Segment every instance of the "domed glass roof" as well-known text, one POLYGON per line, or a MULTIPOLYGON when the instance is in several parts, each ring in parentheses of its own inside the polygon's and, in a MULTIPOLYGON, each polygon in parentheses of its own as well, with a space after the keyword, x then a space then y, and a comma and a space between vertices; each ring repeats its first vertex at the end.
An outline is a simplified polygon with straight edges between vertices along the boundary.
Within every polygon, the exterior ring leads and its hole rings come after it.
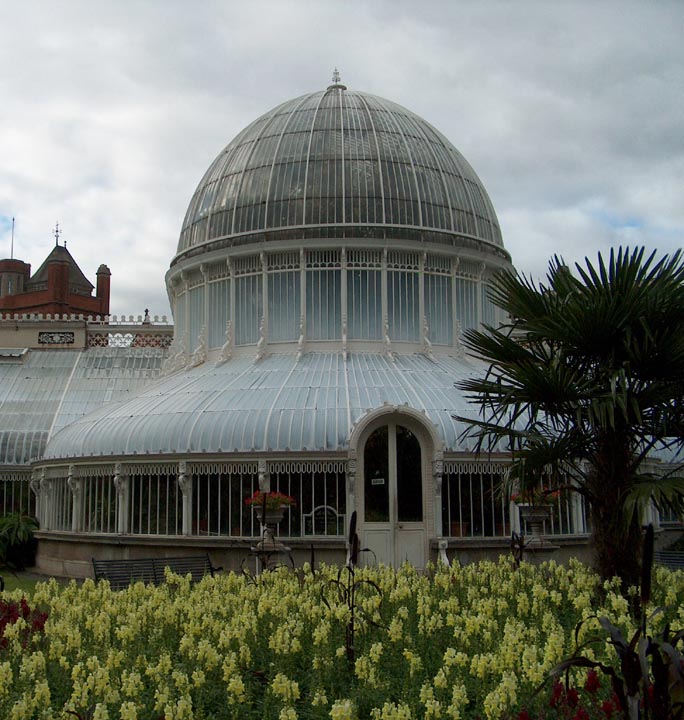
POLYGON ((335 84, 326 89, 285 102, 251 123, 214 160, 195 191, 183 223, 176 260, 214 249, 269 240, 371 237, 424 241, 501 252, 503 247, 496 215, 484 187, 470 165, 448 140, 426 121, 397 104, 366 93, 348 91, 343 85, 335 84))

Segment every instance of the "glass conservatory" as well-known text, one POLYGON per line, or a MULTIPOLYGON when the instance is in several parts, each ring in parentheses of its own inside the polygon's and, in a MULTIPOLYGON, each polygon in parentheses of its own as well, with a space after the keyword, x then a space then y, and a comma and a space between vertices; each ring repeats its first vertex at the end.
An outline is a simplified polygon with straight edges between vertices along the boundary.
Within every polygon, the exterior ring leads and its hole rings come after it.
MULTIPOLYGON (((174 315, 174 336, 159 374, 127 396, 64 420, 65 404, 56 408, 54 425, 30 472, 41 528, 40 564, 51 572, 88 575, 90 556, 127 557, 204 549, 225 567, 238 566, 261 531, 247 500, 257 489, 278 490, 294 498, 277 530, 299 556, 342 561, 350 513, 357 511, 359 534, 369 562, 425 564, 440 552, 466 559, 507 552, 511 530, 521 530, 517 506, 499 491, 508 466, 505 452, 478 458, 455 417, 473 412, 454 383, 485 370, 480 360, 465 355, 461 341, 463 331, 502 320, 487 294, 494 273, 511 268, 493 208, 483 184, 461 154, 430 124, 396 103, 334 83, 326 89, 285 102, 253 122, 217 155, 192 196, 165 281, 174 315)), ((585 515, 578 501, 560 497, 546 529, 576 554, 586 539, 585 515)))

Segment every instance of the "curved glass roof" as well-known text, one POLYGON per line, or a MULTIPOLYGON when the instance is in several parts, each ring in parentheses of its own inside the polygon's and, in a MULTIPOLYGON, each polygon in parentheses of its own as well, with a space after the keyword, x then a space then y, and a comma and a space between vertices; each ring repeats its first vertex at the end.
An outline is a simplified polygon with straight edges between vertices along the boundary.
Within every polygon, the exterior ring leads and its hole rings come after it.
POLYGON ((125 348, 105 347, 86 350, 30 350, 16 358, 4 358, 0 365, 0 466, 26 465, 32 460, 42 455, 50 435, 74 420, 112 400, 122 400, 132 396, 159 374, 166 351, 158 348, 125 348))
POLYGON ((320 92, 311 93, 283 103, 250 124, 214 160, 195 191, 183 223, 176 260, 219 247, 269 240, 332 237, 386 237, 503 249, 500 230, 492 204, 479 178, 458 150, 429 123, 396 103, 365 93, 348 91, 337 83, 320 92))
POLYGON ((420 355, 397 356, 394 362, 379 354, 353 354, 345 361, 341 353, 310 353, 297 361, 295 355, 272 355, 255 364, 251 358, 238 358, 219 366, 207 364, 153 383, 129 401, 105 407, 68 425, 50 439, 43 457, 47 460, 116 456, 243 453, 271 451, 319 451, 334 452, 347 450, 351 430, 364 414, 385 404, 410 407, 423 412, 436 427, 447 451, 465 452, 472 448, 459 437, 465 427, 452 418, 453 414, 472 414, 472 408, 453 383, 486 369, 484 362, 443 356, 434 361, 420 355))

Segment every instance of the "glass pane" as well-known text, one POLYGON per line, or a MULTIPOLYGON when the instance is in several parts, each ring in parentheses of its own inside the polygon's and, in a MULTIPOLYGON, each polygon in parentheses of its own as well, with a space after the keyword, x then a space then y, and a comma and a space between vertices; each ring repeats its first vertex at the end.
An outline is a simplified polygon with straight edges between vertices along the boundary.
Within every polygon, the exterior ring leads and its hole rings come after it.
POLYGON ((394 271, 387 271, 388 293, 388 317, 390 337, 392 341, 405 342, 417 342, 419 334, 419 282, 418 273, 414 272, 394 271))
POLYGON ((209 328, 208 332, 209 348, 215 348, 220 347, 226 342, 227 324, 230 317, 230 288, 228 279, 224 279, 217 282, 214 282, 209 285, 209 328))
POLYGON ((204 323, 204 286, 202 285, 190 290, 188 294, 189 304, 189 351, 192 352, 198 347, 200 334, 204 323))
POLYGON ((340 270, 307 270, 306 289, 307 337, 312 340, 326 340, 339 339, 341 332, 341 305, 340 282, 340 270))
POLYGON ((482 318, 482 322, 491 326, 495 326, 496 316, 496 307, 489 298, 489 288, 486 284, 482 284, 481 288, 482 318))
POLYGON ((429 338, 433 344, 443 344, 450 345, 453 341, 452 292, 451 277, 444 275, 425 274, 424 280, 425 302, 425 308, 429 329, 429 338))
POLYGON ((384 426, 373 432, 366 443, 364 452, 365 522, 389 522, 389 491, 388 440, 388 427, 384 426))
POLYGON ((411 431, 398 425, 396 431, 397 486, 397 509, 399 522, 418 522, 423 520, 422 483, 421 451, 419 441, 411 431))
POLYGON ((478 326, 477 299, 477 285, 476 281, 466 279, 456 278, 456 285, 457 317, 462 331, 478 326))
POLYGON ((269 332, 269 339, 274 342, 283 341, 296 341, 299 335, 301 310, 300 275, 299 271, 282 272, 270 273, 268 277, 269 332))
POLYGON ((262 275, 253 275, 236 278, 235 312, 236 330, 236 345, 255 344, 259 338, 259 325, 263 313, 262 292, 262 275))
POLYGON ((348 333, 349 339, 381 339, 382 335, 381 310, 381 272, 377 270, 371 270, 349 269, 347 273, 347 301, 348 333))
POLYGON ((186 329, 186 300, 187 296, 185 292, 176 298, 175 305, 173 312, 173 316, 175 324, 175 338, 182 339, 186 329))

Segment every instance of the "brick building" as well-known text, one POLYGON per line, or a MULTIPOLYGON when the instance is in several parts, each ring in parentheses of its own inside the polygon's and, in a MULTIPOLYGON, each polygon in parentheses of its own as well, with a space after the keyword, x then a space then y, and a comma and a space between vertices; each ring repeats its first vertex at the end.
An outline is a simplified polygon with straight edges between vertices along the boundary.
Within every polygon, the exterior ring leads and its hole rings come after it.
POLYGON ((0 259, 0 315, 24 314, 105 316, 109 314, 111 272, 106 265, 100 265, 97 271, 96 289, 85 276, 65 246, 57 244, 36 272, 31 277, 31 265, 20 260, 12 259, 0 259), (95 288, 96 295, 91 294, 95 288))

